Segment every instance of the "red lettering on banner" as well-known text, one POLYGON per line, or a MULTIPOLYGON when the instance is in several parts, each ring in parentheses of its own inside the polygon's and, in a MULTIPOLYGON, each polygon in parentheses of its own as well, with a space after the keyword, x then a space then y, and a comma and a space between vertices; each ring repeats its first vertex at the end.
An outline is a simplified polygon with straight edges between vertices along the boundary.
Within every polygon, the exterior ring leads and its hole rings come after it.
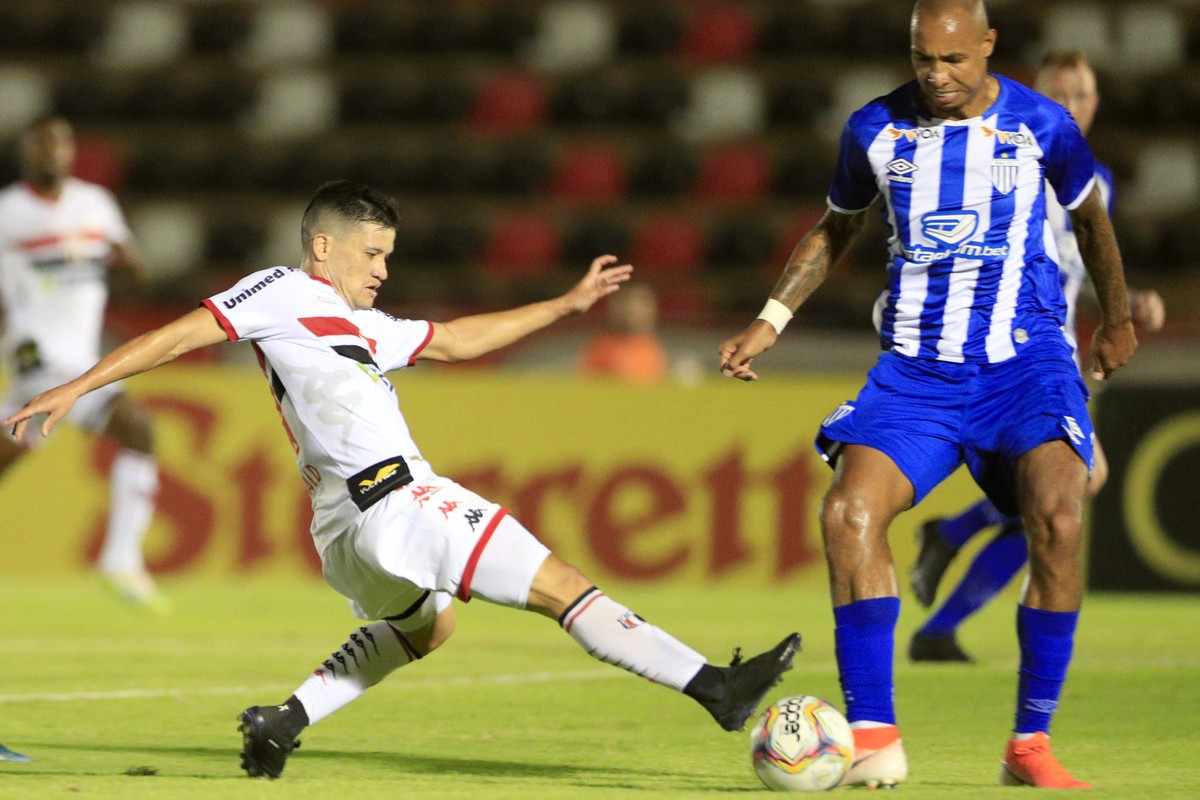
POLYGON ((742 537, 742 510, 746 479, 744 464, 744 450, 736 448, 701 476, 711 497, 711 513, 709 525, 710 550, 708 566, 708 573, 714 576, 720 576, 752 558, 752 550, 742 537))
POLYGON ((547 526, 543 524, 544 508, 551 492, 558 491, 573 497, 580 484, 583 472, 582 465, 574 464, 561 469, 536 475, 515 491, 511 507, 514 517, 537 536, 548 547, 554 549, 553 541, 547 537, 547 526))
POLYGON ((250 456, 235 467, 232 473, 239 488, 239 500, 240 532, 236 565, 238 569, 248 570, 257 562, 270 557, 274 548, 264 532, 264 496, 268 488, 275 482, 270 472, 270 462, 261 451, 254 451, 250 456))
POLYGON ((777 547, 774 574, 783 579, 799 568, 807 565, 818 559, 819 553, 808 540, 808 509, 811 478, 808 453, 806 449, 797 452, 794 457, 778 466, 770 475, 777 499, 777 513, 776 536, 777 547))
POLYGON ((629 551, 631 540, 639 533, 683 512, 686 507, 686 499, 681 489, 663 472, 651 466, 632 466, 619 469, 600 485, 588 509, 586 535, 590 550, 601 564, 617 577, 629 579, 649 579, 665 577, 688 561, 690 549, 682 544, 669 554, 655 561, 637 560, 629 551), (648 509, 624 518, 616 518, 616 501, 622 494, 631 491, 638 492, 649 500, 648 509))
POLYGON ((294 539, 298 551, 302 556, 309 572, 319 576, 323 574, 322 564, 320 555, 317 551, 311 535, 312 512, 311 499, 305 494, 301 492, 295 492, 296 512, 296 524, 293 529, 294 539))

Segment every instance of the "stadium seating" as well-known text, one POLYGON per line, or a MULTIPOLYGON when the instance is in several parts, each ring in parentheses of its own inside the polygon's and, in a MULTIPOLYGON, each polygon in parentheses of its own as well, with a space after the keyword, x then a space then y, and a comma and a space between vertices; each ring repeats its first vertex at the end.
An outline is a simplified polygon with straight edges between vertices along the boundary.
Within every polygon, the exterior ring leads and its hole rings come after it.
POLYGON ((562 250, 558 233, 553 224, 542 215, 532 212, 524 212, 502 217, 493 225, 483 252, 483 267, 489 277, 509 280, 532 281, 549 275, 557 268, 562 250))
POLYGON ((612 203, 618 200, 625 194, 628 184, 627 173, 621 152, 614 143, 602 141, 584 141, 570 144, 562 154, 555 174, 551 182, 550 189, 555 198, 574 204, 591 206, 612 203))

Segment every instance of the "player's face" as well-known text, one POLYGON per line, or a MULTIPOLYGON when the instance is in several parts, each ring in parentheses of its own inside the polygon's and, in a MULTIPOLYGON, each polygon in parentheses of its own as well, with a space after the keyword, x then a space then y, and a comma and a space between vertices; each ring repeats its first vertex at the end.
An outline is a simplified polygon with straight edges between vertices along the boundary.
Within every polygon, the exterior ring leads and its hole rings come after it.
POLYGON ((988 79, 987 64, 995 43, 996 32, 981 25, 968 14, 942 16, 922 15, 915 18, 911 31, 911 58, 922 97, 935 117, 949 119, 964 119, 980 115, 992 101, 987 96, 988 79))
POLYGON ((1038 73, 1035 83, 1035 88, 1044 95, 1066 107, 1074 118, 1081 132, 1086 136, 1094 120, 1099 102, 1099 98, 1094 71, 1084 63, 1076 66, 1044 69, 1038 73))
POLYGON ((348 226, 331 238, 330 251, 331 282, 351 307, 355 309, 369 309, 374 305, 379 289, 388 276, 386 260, 393 250, 396 230, 371 223, 360 223, 348 226))
POLYGON ((64 120, 49 120, 27 131, 23 137, 21 150, 25 176, 29 180, 38 185, 50 185, 58 183, 70 175, 75 157, 75 145, 72 127, 64 120))

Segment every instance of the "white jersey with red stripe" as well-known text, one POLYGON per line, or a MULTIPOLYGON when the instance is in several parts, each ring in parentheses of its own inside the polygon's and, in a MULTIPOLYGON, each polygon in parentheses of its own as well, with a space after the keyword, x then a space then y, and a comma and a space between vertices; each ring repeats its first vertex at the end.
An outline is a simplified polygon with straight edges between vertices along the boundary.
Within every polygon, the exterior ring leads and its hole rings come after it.
POLYGON ((19 371, 27 372, 36 367, 51 366, 58 373, 73 376, 83 372, 100 358, 100 341, 107 295, 106 270, 114 245, 126 242, 131 233, 113 196, 102 186, 70 177, 57 199, 43 195, 28 183, 17 183, 0 190, 0 291, 5 311, 4 354, 7 362, 17 359, 19 371))
POLYGON ((277 267, 250 274, 230 289, 204 301, 232 341, 252 341, 296 455, 302 479, 312 495, 313 511, 312 535, 321 554, 333 539, 351 527, 364 511, 387 494, 411 482, 424 483, 436 477, 413 440, 386 372, 412 366, 434 332, 430 322, 397 319, 379 310, 352 310, 328 282, 290 267, 277 267))

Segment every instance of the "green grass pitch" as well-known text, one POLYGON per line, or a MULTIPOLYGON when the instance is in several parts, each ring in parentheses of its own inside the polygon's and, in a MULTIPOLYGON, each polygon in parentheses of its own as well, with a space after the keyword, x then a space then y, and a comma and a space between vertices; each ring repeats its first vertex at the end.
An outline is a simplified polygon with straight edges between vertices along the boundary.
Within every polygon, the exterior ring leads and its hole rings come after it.
MULTIPOLYGON (((300 798, 361 797, 476 798, 741 797, 763 791, 748 764, 746 734, 724 734, 692 701, 587 658, 553 622, 476 601, 459 609, 459 631, 440 652, 395 674, 355 704, 308 730, 280 781, 251 781, 238 769, 236 715, 245 705, 281 701, 356 624, 338 595, 316 580, 232 579, 166 584, 178 607, 170 618, 151 618, 120 605, 89 579, 6 579, 0 585, 0 641, 5 656, 0 691, 0 742, 35 758, 30 764, 0 763, 0 798, 300 798)), ((1086 602, 1072 671, 1054 730, 1057 753, 1072 772, 1095 783, 1094 798, 1192 798, 1200 796, 1200 616, 1195 596, 1092 596, 1086 602)), ((1010 797, 1025 790, 997 786, 998 762, 1011 720, 1016 657, 1012 589, 965 627, 961 640, 981 661, 976 666, 910 665, 902 653, 920 610, 907 599, 898 633, 897 700, 912 776, 897 792, 912 798, 1010 797)), ((608 592, 721 663, 736 643, 755 653, 795 628, 805 635, 804 651, 774 696, 812 693, 841 705, 832 650, 832 618, 821 579, 782 586, 608 586, 608 592)))

